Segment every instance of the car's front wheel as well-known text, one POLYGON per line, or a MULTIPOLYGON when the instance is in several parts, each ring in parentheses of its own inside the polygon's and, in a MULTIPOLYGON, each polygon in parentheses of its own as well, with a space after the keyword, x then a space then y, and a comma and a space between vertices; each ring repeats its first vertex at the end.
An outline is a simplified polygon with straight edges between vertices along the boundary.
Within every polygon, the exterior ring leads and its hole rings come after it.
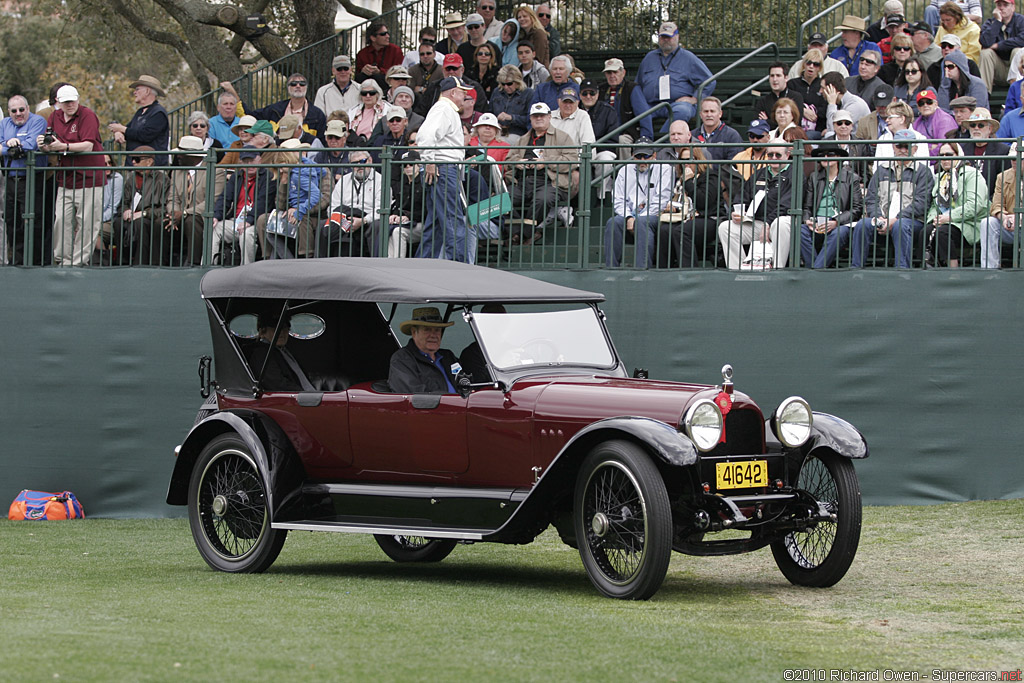
POLYGON ((374 538, 378 545, 391 559, 397 562, 439 562, 448 556, 456 546, 456 541, 444 539, 436 539, 414 536, 374 534, 374 538))
POLYGON ((789 581, 797 585, 815 587, 826 587, 834 585, 845 575, 852 563, 859 543, 862 512, 859 484, 853 465, 849 460, 830 452, 807 455, 798 475, 797 487, 808 492, 836 516, 836 522, 818 522, 815 527, 802 532, 791 532, 782 539, 771 544, 772 553, 779 568, 789 581))
POLYGON ((205 447, 194 465, 188 491, 188 506, 190 526, 195 543, 202 557, 212 568, 227 572, 250 573, 262 572, 272 564, 279 554, 287 535, 287 530, 272 530, 266 490, 257 464, 245 443, 234 434, 226 434, 216 438, 205 447))
POLYGON ((673 529, 668 495, 660 472, 642 448, 628 441, 607 441, 596 446, 584 460, 577 479, 574 498, 574 525, 583 564, 594 586, 606 596, 623 599, 648 599, 661 587, 670 561, 673 529))

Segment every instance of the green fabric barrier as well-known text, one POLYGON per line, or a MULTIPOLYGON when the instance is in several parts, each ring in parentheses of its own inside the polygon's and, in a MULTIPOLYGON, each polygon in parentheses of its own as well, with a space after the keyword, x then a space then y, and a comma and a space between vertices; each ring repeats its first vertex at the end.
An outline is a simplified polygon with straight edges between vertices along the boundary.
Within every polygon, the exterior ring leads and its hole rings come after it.
MULTIPOLYGON (((546 271, 531 274, 549 281, 605 293, 609 327, 627 367, 648 367, 653 378, 718 384, 723 363, 734 365, 736 388, 751 395, 768 414, 787 396, 801 394, 815 410, 833 413, 855 424, 867 437, 872 457, 856 464, 866 504, 917 504, 962 500, 1024 497, 1024 461, 1018 455, 1024 424, 1018 415, 1024 378, 1020 354, 1023 273, 937 270, 910 273, 880 270, 739 275, 722 271, 650 272, 624 271, 546 271)), ((209 327, 198 289, 202 271, 147 269, 0 269, 3 366, 0 388, 0 502, 7 503, 23 488, 75 491, 89 515, 112 517, 179 516, 185 511, 163 503, 175 447, 189 431, 199 405, 197 357, 210 353, 209 327)))

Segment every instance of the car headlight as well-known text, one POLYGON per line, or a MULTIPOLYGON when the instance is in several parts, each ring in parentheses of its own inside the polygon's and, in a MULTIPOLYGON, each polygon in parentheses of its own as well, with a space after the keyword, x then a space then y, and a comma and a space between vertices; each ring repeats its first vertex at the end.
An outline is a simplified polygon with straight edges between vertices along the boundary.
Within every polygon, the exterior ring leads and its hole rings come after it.
POLYGON ((803 399, 797 396, 793 396, 782 401, 775 412, 774 419, 776 435, 782 444, 790 448, 798 447, 804 444, 810 436, 813 419, 808 403, 803 399))
POLYGON ((719 408, 712 400, 702 399, 690 406, 683 418, 684 431, 700 451, 704 452, 712 450, 720 441, 723 425, 723 417, 719 408))

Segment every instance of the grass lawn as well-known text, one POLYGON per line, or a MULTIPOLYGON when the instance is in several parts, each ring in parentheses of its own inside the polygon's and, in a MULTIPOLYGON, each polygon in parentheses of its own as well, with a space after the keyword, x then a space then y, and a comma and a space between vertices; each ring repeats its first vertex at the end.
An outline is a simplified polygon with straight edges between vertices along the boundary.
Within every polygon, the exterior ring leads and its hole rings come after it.
POLYGON ((529 546, 476 545, 459 547, 438 565, 394 564, 368 536, 291 532, 278 561, 263 575, 229 575, 208 570, 193 545, 186 520, 93 520, 39 523, 0 521, 0 681, 389 680, 783 681, 785 669, 830 669, 885 670, 931 672, 935 669, 1014 671, 1024 666, 1024 535, 1024 500, 866 509, 860 550, 848 576, 831 590, 792 587, 775 567, 769 549, 735 557, 695 558, 675 554, 663 589, 649 602, 632 603, 601 598, 589 583, 577 552, 561 544, 553 530, 529 546))

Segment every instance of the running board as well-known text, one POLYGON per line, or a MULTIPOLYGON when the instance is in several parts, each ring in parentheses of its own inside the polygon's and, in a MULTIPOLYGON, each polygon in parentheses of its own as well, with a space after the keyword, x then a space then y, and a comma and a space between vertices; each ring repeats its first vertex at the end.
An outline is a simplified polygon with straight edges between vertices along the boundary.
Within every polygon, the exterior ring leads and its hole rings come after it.
POLYGON ((396 526, 369 524, 359 524, 320 522, 273 522, 271 528, 286 530, 320 531, 344 533, 379 534, 389 535, 418 536, 430 538, 441 538, 474 541, 482 540, 484 536, 494 532, 490 529, 441 529, 433 527, 413 526, 396 526))

